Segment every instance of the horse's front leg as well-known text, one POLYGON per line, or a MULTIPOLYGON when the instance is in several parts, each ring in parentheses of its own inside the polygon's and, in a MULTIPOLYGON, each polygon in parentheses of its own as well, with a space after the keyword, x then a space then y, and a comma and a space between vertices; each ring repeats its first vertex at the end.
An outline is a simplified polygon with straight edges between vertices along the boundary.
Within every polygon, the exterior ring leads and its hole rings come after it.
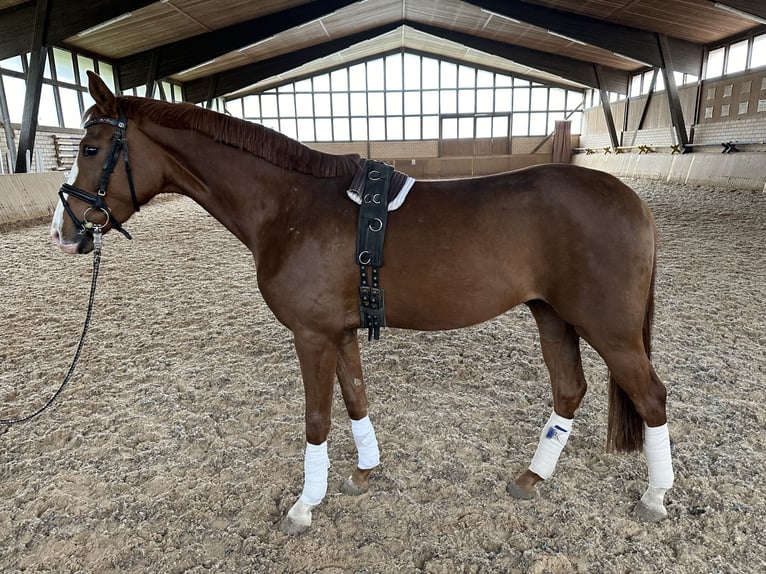
POLYGON ((306 446, 304 465, 304 488, 299 498, 288 512, 281 525, 281 531, 290 534, 299 534, 310 528, 312 509, 322 502, 327 490, 329 459, 327 452, 327 439, 330 429, 333 386, 336 367, 337 344, 326 336, 314 333, 295 333, 295 345, 301 368, 305 394, 306 446))
POLYGON ((364 493, 369 489, 369 476, 372 470, 379 464, 380 458, 378 445, 374 429, 368 415, 368 403, 363 379, 357 332, 356 330, 347 330, 341 343, 338 348, 338 358, 336 370, 344 401, 348 414, 351 420, 352 434, 354 438, 358 455, 358 465, 348 479, 341 487, 342 492, 346 494, 357 495, 364 493))

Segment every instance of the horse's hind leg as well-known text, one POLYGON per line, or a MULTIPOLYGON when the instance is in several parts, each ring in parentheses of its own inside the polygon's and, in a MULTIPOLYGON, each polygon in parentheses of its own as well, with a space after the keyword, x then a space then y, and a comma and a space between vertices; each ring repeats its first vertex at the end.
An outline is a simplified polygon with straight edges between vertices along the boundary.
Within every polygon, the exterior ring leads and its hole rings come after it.
POLYGON ((534 496, 536 483, 551 476, 561 453, 570 435, 575 412, 585 394, 587 387, 582 367, 579 346, 579 337, 572 326, 561 319, 549 304, 541 301, 532 301, 527 303, 535 318, 540 334, 540 339, 544 360, 549 372, 553 395, 554 411, 543 429, 537 449, 529 468, 508 485, 508 492, 516 498, 527 499, 534 496))
POLYGON ((369 489, 369 474, 379 463, 379 449, 374 429, 368 415, 368 404, 362 372, 357 333, 354 329, 344 332, 344 338, 338 348, 336 373, 341 389, 345 405, 351 421, 352 431, 358 454, 358 465, 345 483, 340 487, 343 493, 355 495, 362 494, 369 489))

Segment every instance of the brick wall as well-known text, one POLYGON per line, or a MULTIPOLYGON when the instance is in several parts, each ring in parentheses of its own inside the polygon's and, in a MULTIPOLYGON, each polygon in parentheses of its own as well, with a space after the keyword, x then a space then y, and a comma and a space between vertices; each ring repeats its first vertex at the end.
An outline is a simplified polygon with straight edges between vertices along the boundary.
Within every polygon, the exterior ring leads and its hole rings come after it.
MULTIPOLYGON (((69 137, 74 136, 78 137, 82 135, 82 130, 76 129, 39 127, 35 138, 34 151, 32 155, 32 167, 27 171, 52 171, 64 169, 68 169, 72 164, 64 166, 64 168, 60 168, 57 161, 53 136, 56 135, 69 137), (38 167, 37 162, 39 156, 42 165, 38 167)), ((8 160, 6 152, 9 149, 4 128, 0 122, 0 155, 2 155, 3 167, 4 173, 8 173, 8 160)), ((18 147, 19 133, 20 125, 13 124, 15 142, 18 147)))

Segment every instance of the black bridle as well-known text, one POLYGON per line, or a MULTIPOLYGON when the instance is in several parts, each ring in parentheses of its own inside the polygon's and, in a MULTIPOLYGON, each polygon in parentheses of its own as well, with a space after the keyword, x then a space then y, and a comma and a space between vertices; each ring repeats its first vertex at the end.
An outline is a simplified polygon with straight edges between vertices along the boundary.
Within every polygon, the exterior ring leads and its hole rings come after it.
POLYGON ((63 184, 59 191, 59 196, 65 210, 78 229, 78 233, 82 236, 88 235, 92 236, 94 228, 101 229, 108 224, 131 240, 131 235, 123 228, 121 223, 116 220, 106 202, 105 197, 109 180, 117 164, 120 153, 122 151, 134 210, 138 212, 140 208, 137 198, 129 161, 128 146, 126 135, 127 120, 121 113, 118 119, 102 117, 92 119, 85 123, 84 128, 99 124, 112 125, 115 129, 110 150, 103 164, 101 179, 96 195, 67 183, 63 184), (74 197, 90 205, 82 214, 82 219, 78 219, 67 200, 69 196, 74 197), (100 212, 103 216, 103 220, 99 223, 92 221, 88 218, 91 212, 100 212))

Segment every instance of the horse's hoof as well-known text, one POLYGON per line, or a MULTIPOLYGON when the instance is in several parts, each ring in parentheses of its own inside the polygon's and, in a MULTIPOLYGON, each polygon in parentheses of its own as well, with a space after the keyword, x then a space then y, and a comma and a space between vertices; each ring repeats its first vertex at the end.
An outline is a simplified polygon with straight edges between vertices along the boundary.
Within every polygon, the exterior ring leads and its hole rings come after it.
POLYGON ((633 509, 633 514, 639 521, 653 523, 659 522, 663 520, 667 517, 667 511, 664 506, 650 506, 640 500, 633 509))
POLYGON ((309 505, 298 499, 288 512, 280 526, 280 531, 285 534, 292 535, 298 535, 307 531, 311 525, 312 519, 311 510, 315 505, 309 505))
POLYGON ((295 536, 300 535, 306 532, 310 528, 310 524, 300 524, 292 520, 289 516, 285 516, 280 526, 280 531, 285 534, 291 536, 295 536))
POLYGON ((365 487, 355 484, 351 476, 349 476, 341 485, 340 491, 344 494, 354 496, 358 496, 363 494, 369 491, 369 487, 365 487))
POLYGON ((523 488, 518 485, 514 482, 509 482, 506 489, 509 494, 514 498, 520 500, 529 500, 535 497, 536 493, 533 489, 530 493, 530 491, 523 488))

